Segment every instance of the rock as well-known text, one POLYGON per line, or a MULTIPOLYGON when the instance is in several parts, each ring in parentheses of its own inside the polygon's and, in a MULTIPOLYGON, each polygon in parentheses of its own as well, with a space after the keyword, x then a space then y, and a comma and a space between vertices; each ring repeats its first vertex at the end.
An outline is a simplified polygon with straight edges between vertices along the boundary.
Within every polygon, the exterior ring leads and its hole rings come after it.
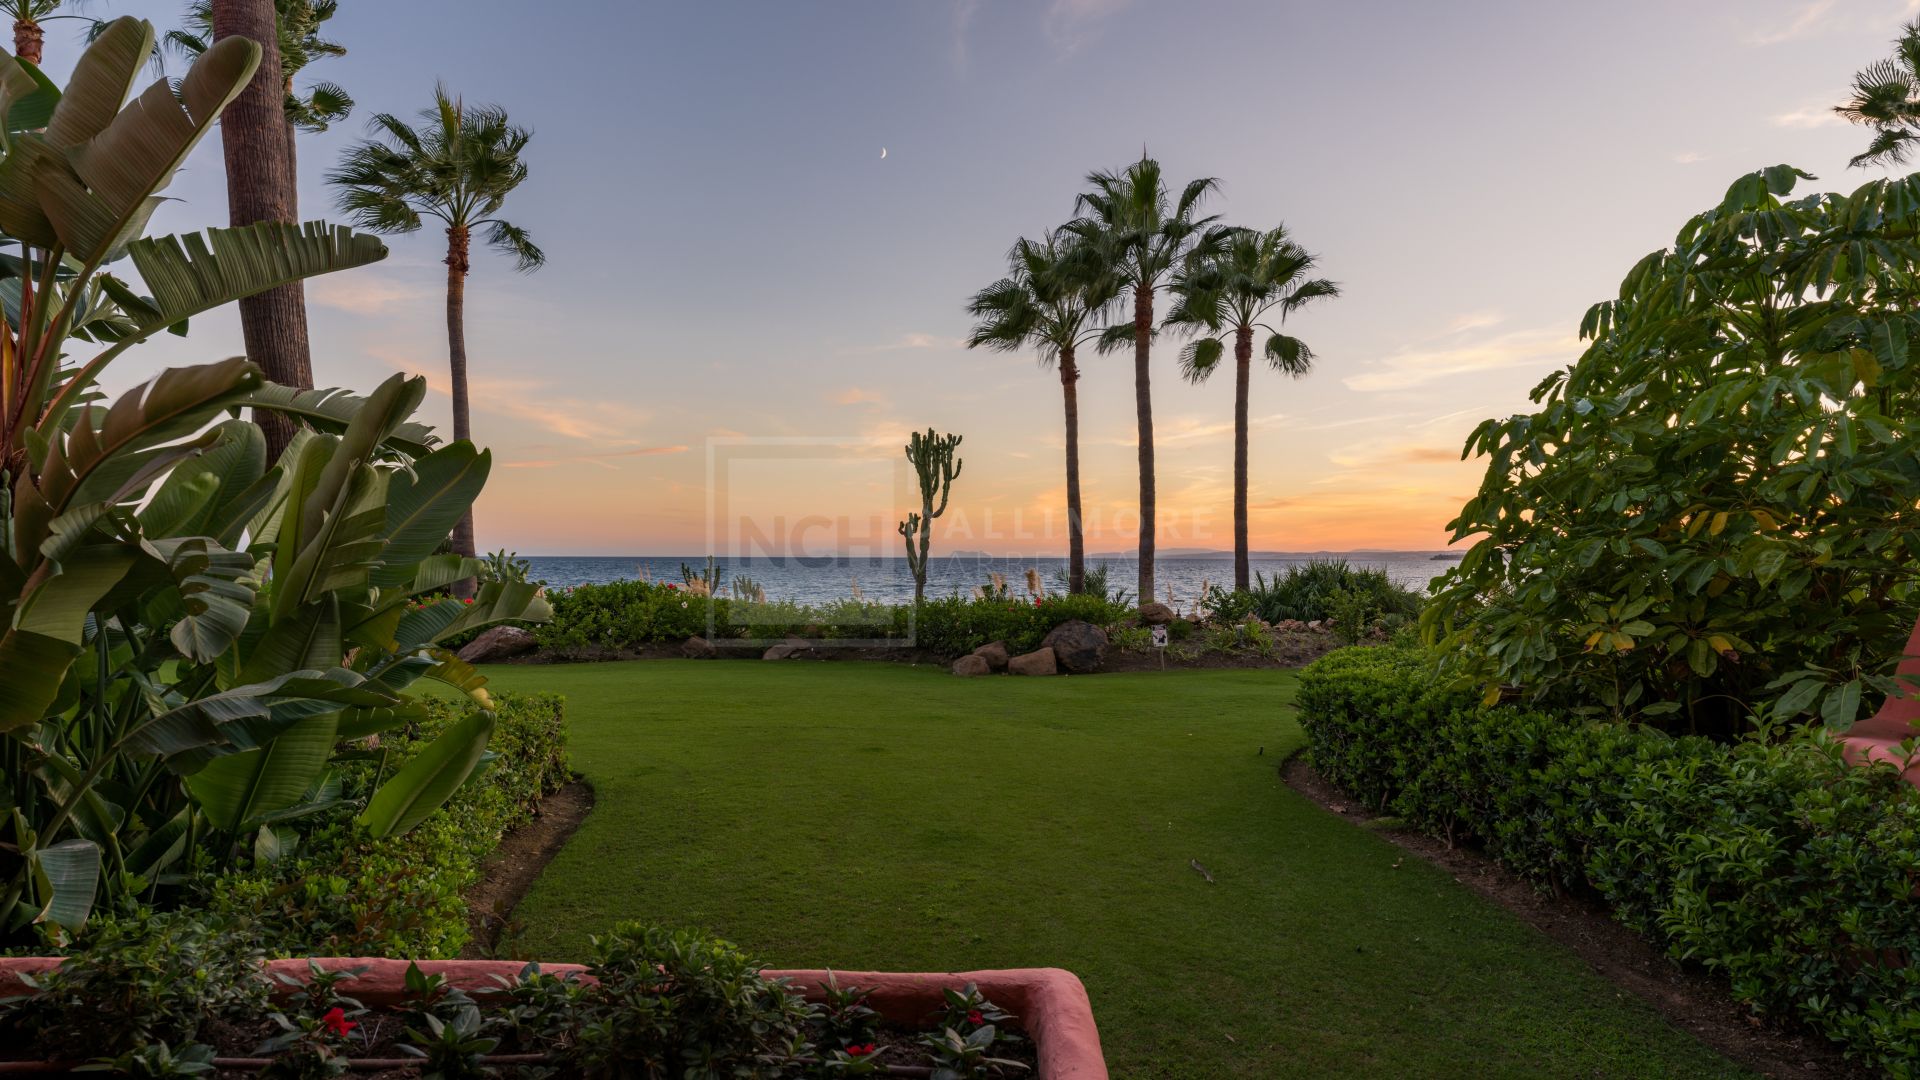
POLYGON ((971 655, 984 660, 992 671, 1003 671, 1007 668, 1010 657, 1009 652, 1004 643, 996 641, 982 646, 973 651, 971 655))
POLYGON ((536 647, 536 640, 531 632, 516 626, 500 625, 488 629, 457 652, 458 659, 468 663, 481 663, 501 661, 530 651, 536 647))
POLYGON ((1161 625, 1173 622, 1176 616, 1172 608, 1163 603, 1151 602, 1141 606, 1138 615, 1140 622, 1145 625, 1161 625))
POLYGON ((782 660, 806 656, 812 652, 812 646, 809 642, 796 638, 789 638, 769 648, 763 655, 764 660, 782 660))
POLYGON ((703 637, 697 635, 688 638, 682 645, 681 650, 683 656, 690 659, 713 659, 718 655, 718 651, 714 645, 703 637))
POLYGON ((983 676, 991 674, 992 669, 987 659, 974 653, 961 657, 953 662, 951 670, 954 675, 966 677, 983 676))
POLYGON ((1031 653, 1011 657, 1008 663, 1009 674, 1033 676, 1048 676, 1057 674, 1057 665, 1054 651, 1050 648, 1043 647, 1031 653))
POLYGON ((1107 634, 1098 627, 1081 620, 1070 620, 1057 625, 1043 640, 1043 646, 1051 649, 1059 666, 1070 674, 1090 674, 1098 671, 1103 664, 1108 642, 1107 634))

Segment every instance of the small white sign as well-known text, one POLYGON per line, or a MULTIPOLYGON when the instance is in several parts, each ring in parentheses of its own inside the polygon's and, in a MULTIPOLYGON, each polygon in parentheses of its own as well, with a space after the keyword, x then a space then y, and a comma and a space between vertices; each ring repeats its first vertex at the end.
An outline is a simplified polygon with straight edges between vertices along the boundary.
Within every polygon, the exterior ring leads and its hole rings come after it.
POLYGON ((1155 648, 1166 648, 1169 641, 1168 626, 1161 624, 1151 627, 1152 643, 1155 648))

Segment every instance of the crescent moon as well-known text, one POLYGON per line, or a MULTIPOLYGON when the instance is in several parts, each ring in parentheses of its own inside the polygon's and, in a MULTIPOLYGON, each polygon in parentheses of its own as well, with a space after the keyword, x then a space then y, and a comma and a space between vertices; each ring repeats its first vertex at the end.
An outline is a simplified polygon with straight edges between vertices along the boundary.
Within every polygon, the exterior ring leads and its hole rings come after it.
POLYGON ((887 148, 883 147, 880 153, 880 158, 883 160, 887 158, 888 154, 887 148))

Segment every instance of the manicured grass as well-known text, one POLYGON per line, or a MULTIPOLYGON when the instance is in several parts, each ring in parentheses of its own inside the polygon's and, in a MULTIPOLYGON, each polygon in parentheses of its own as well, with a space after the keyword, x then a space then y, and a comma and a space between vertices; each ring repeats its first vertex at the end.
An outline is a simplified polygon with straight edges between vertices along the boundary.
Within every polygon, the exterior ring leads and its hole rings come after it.
POLYGON ((704 927, 736 941, 773 967, 917 970, 1060 965, 1079 973, 1090 992, 1115 1078, 1335 1076, 1738 1076, 1739 1070, 1591 972, 1574 956, 1422 862, 1315 807, 1279 782, 1274 766, 1302 740, 1292 715, 1293 675, 1274 671, 1173 672, 1086 678, 957 680, 939 670, 871 663, 654 662, 488 669, 495 688, 566 693, 574 763, 595 785, 598 807, 518 910, 526 955, 554 961, 585 958, 588 935, 624 918, 704 927))

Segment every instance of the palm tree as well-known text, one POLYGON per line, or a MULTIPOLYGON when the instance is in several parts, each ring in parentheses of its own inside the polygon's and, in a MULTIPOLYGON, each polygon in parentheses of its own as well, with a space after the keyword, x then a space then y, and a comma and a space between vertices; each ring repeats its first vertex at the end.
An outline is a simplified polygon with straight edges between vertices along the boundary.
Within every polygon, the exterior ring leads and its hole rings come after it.
POLYGON ((1851 159, 1850 164, 1855 167, 1886 163, 1901 164, 1909 158, 1914 141, 1920 137, 1920 19, 1906 23, 1894 43, 1895 55, 1870 65, 1855 75, 1850 99, 1833 110, 1852 123, 1870 127, 1875 134, 1867 150, 1851 159))
POLYGON ((36 65, 42 62, 44 32, 41 24, 54 18, 76 18, 80 16, 57 16, 53 14, 60 8, 63 0, 0 0, 0 13, 13 19, 15 55, 36 65))
POLYGON ((1225 336, 1231 332, 1236 373, 1234 451, 1234 567, 1236 592, 1249 589, 1248 497, 1249 383, 1255 330, 1267 332, 1262 352, 1273 370, 1298 378, 1310 373, 1315 355, 1303 341, 1282 332, 1287 317, 1311 302, 1340 295, 1339 285, 1326 279, 1306 277, 1317 266, 1317 256, 1302 247, 1281 226, 1268 232, 1232 229, 1219 249, 1191 259, 1173 278, 1170 288, 1176 299, 1165 323, 1201 334, 1185 346, 1181 355, 1181 372, 1192 384, 1204 381, 1218 368, 1225 352, 1225 336))
POLYGON ((1169 198, 1158 162, 1144 156, 1120 173, 1098 171, 1086 177, 1093 190, 1078 196, 1075 213, 1084 213, 1064 228, 1083 243, 1082 256, 1112 275, 1133 295, 1133 322, 1108 328, 1098 345, 1103 353, 1131 342, 1134 349, 1140 501, 1138 586, 1141 604, 1153 601, 1156 498, 1149 359, 1154 326, 1154 293, 1164 278, 1190 253, 1215 247, 1221 234, 1215 217, 1200 217, 1195 213, 1202 198, 1218 189, 1218 181, 1209 177, 1187 183, 1176 200, 1169 198))
POLYGON ((1042 368, 1057 364, 1064 397, 1067 517, 1069 537, 1069 592, 1077 594, 1085 591, 1085 558, 1080 483, 1076 352, 1081 345, 1100 337, 1103 312, 1119 294, 1118 280, 1074 256, 1071 239, 1051 230, 1038 243, 1022 237, 1009 254, 1009 274, 972 296, 967 312, 977 319, 967 347, 986 347, 1009 352, 1031 347, 1038 350, 1042 368))
MULTIPOLYGON (((472 231, 484 228, 486 244, 514 258, 519 272, 532 272, 546 260, 525 230, 497 216, 507 198, 529 174, 522 157, 532 132, 511 124, 505 110, 495 105, 468 106, 437 85, 434 106, 422 111, 419 130, 391 114, 378 114, 369 121, 378 137, 353 146, 327 180, 338 189, 338 205, 357 227, 383 233, 409 233, 419 230, 427 217, 443 223, 448 238, 446 307, 454 439, 470 440, 467 355, 464 334, 464 294, 472 231)), ((453 550, 466 557, 475 555, 473 516, 470 508, 453 533, 453 550)))
MULTIPOLYGON (((320 133, 349 115, 355 103, 346 90, 333 82, 319 81, 302 90, 296 88, 296 77, 315 60, 344 56, 347 48, 322 36, 322 26, 337 14, 338 0, 275 0, 277 39, 286 121, 287 162, 296 182, 288 194, 290 210, 297 216, 297 133, 320 133)), ((212 0, 194 0, 187 8, 183 26, 164 35, 163 46, 191 62, 203 54, 214 39, 212 0)))
MULTIPOLYGON (((277 11, 273 0, 210 0, 213 40, 236 36, 254 41, 261 49, 261 62, 255 76, 227 108, 220 121, 231 225, 236 227, 261 222, 295 222, 295 180, 284 113, 277 11)), ((300 388, 313 387, 310 343, 303 286, 296 282, 242 300, 239 305, 245 351, 273 382, 300 388)), ((286 417, 255 409, 255 420, 263 428, 270 454, 279 454, 292 438, 294 426, 286 417)))

